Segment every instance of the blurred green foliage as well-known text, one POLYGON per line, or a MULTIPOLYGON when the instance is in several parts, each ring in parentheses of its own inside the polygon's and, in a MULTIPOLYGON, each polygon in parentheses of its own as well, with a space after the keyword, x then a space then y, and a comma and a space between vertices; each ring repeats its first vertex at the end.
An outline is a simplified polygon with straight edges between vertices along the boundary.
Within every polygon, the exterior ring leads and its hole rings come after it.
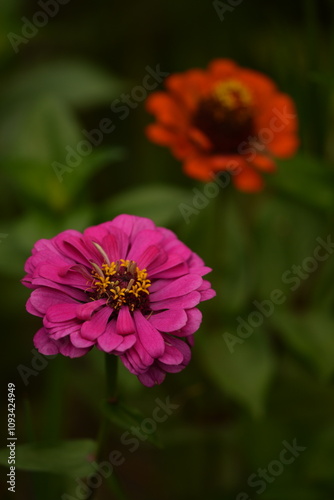
MULTIPOLYGON (((193 360, 184 373, 169 375, 162 386, 147 390, 122 367, 120 371, 120 390, 126 403, 123 408, 108 414, 112 422, 127 428, 151 416, 158 398, 169 398, 180 406, 166 421, 157 425, 157 435, 165 448, 156 450, 149 441, 157 442, 156 435, 142 441, 137 451, 132 453, 121 444, 117 426, 106 446, 123 451, 126 460, 117 473, 130 499, 169 499, 252 500, 259 496, 249 478, 278 458, 284 440, 307 448, 277 476, 271 474, 261 498, 265 500, 326 500, 334 495, 334 313, 334 257, 329 249, 321 262, 314 257, 319 242, 334 238, 334 66, 334 9, 331 0, 299 0, 295 2, 233 2, 221 21, 212 2, 144 2, 111 3, 99 0, 93 3, 71 0, 33 36, 13 49, 10 32, 23 37, 24 24, 42 9, 38 1, 2 0, 0 7, 0 149, 1 180, 0 271, 3 282, 2 305, 2 371, 5 387, 9 381, 16 383, 17 442, 17 499, 59 499, 65 492, 75 497, 77 485, 73 477, 84 477, 91 471, 87 458, 94 450, 104 388, 103 355, 95 350, 83 359, 38 359, 31 340, 40 323, 23 310, 29 292, 18 282, 34 242, 69 228, 81 230, 125 212, 152 218, 157 224, 169 227, 213 268, 210 278, 218 296, 203 307, 204 319, 193 350, 193 360), (148 65, 170 73, 203 66, 216 57, 228 57, 269 75, 296 101, 300 124, 301 150, 294 158, 279 162, 277 173, 266 177, 266 190, 254 196, 226 188, 186 224, 179 209, 180 202, 191 204, 197 184, 182 175, 181 165, 165 150, 147 142, 143 128, 152 119, 145 114, 143 101, 135 103, 124 120, 110 108, 114 101, 142 83, 148 65), (87 155, 81 142, 105 120, 111 121, 114 129, 103 136, 87 155), (285 300, 273 305, 272 294, 277 289, 285 300), (271 314, 263 314, 254 303, 266 305, 271 314), (25 379, 18 369, 19 365, 29 369, 25 379), (249 334, 239 336, 241 323, 249 334), (256 311, 259 325, 250 324, 256 311), (126 405, 139 409, 133 413, 126 405)), ((97 491, 97 498, 111 498, 106 481, 97 491)), ((6 430, 5 403, 0 418, 1 429, 6 430)), ((0 463, 6 465, 7 452, 0 451, 0 463)), ((0 498, 5 498, 7 488, 3 480, 0 498)))

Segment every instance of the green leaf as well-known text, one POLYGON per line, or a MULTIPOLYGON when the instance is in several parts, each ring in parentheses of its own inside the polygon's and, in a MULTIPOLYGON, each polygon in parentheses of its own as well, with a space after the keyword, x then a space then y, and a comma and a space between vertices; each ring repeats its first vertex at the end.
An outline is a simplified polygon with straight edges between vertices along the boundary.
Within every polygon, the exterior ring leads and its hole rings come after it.
POLYGON ((278 311, 272 316, 271 321, 287 344, 313 366, 322 378, 327 379, 334 373, 334 318, 321 312, 313 311, 300 315, 295 315, 287 311, 278 311))
MULTIPOLYGON (((16 467, 19 469, 40 472, 46 472, 58 474, 62 474, 75 477, 83 477, 92 472, 92 468, 90 464, 93 454, 95 453, 96 445, 95 441, 87 439, 81 440, 62 441, 53 445, 37 443, 16 446, 16 467)), ((0 449, 0 464, 8 467, 8 452, 9 448, 0 449)))
POLYGON ((56 209, 62 209, 67 205, 70 197, 65 185, 60 183, 52 166, 53 160, 62 162, 66 154, 66 147, 70 146, 75 147, 81 138, 80 129, 68 108, 60 101, 50 96, 41 99, 33 105, 24 106, 11 116, 10 120, 0 123, 0 144, 1 158, 6 175, 15 190, 29 198, 56 209))
POLYGON ((49 94, 44 94, 34 101, 25 103, 21 106, 14 109, 10 115, 2 119, 0 125, 0 139, 1 155, 7 159, 30 159, 40 163, 45 163, 51 172, 51 161, 61 161, 66 153, 65 146, 75 146, 81 139, 81 132, 79 126, 70 109, 59 97, 49 94))
POLYGON ((124 151, 119 148, 111 148, 95 149, 91 146, 92 152, 87 156, 82 156, 77 152, 78 146, 84 139, 78 126, 69 109, 60 101, 50 96, 42 99, 32 107, 23 107, 14 118, 9 127, 7 121, 0 125, 0 149, 5 172, 13 188, 31 200, 40 202, 54 209, 64 209, 69 203, 83 188, 91 177, 104 166, 123 159, 124 151), (73 164, 67 161, 68 155, 73 160, 73 164))
POLYGON ((35 242, 41 238, 50 238, 54 236, 60 228, 56 225, 57 220, 53 220, 41 211, 37 212, 31 211, 10 224, 2 225, 1 231, 6 237, 0 238, 0 272, 7 276, 13 276, 20 279, 24 273, 23 269, 25 261, 31 253, 32 248, 35 242))
POLYGON ((334 456, 334 429, 333 425, 330 425, 319 433, 321 435, 317 435, 316 439, 308 451, 309 451, 309 460, 307 464, 307 477, 311 478, 312 481, 327 481, 333 484, 334 456))
MULTIPOLYGON (((131 427, 141 427, 142 422, 148 418, 140 412, 136 409, 131 408, 126 405, 121 401, 114 403, 106 402, 103 404, 102 411, 112 423, 119 427, 128 431, 130 431, 131 427)), ((162 447, 161 442, 156 432, 148 433, 145 432, 145 436, 147 437, 147 441, 160 448, 162 447)))
POLYGON ((264 413, 265 398, 274 370, 274 362, 267 338, 263 332, 257 329, 247 338, 241 339, 232 328, 228 328, 223 335, 220 333, 213 336, 207 336, 201 343, 199 350, 201 354, 205 369, 213 381, 222 391, 227 393, 234 399, 249 409, 253 416, 258 417, 264 413), (232 335, 226 339, 226 333, 232 335), (239 338, 239 342, 234 343, 236 338, 239 338))
POLYGON ((172 186, 156 185, 135 187, 123 192, 109 200, 104 207, 104 212, 111 218, 121 213, 127 213, 139 216, 148 217, 152 219, 157 225, 167 225, 181 218, 181 213, 179 209, 179 204, 187 201, 189 197, 189 191, 172 186))
POLYGON ((222 218, 222 244, 219 245, 220 257, 224 264, 224 281, 223 285, 224 303, 223 308, 233 315, 242 309, 248 299, 253 282, 251 271, 252 270, 249 257, 248 235, 243 215, 240 210, 237 197, 226 197, 221 209, 224 214, 222 218))
POLYGON ((64 60, 45 64, 28 69, 17 74, 3 86, 1 93, 1 101, 8 106, 13 106, 13 103, 20 104, 27 101, 34 101, 44 95, 50 95, 62 101, 74 106, 87 107, 104 103, 111 103, 113 98, 117 97, 123 90, 123 86, 120 80, 114 76, 110 75, 90 64, 73 60, 64 60))
POLYGON ((85 188, 91 177, 97 174, 102 169, 114 163, 123 161, 126 155, 125 150, 119 147, 105 147, 93 150, 91 154, 85 158, 82 158, 82 162, 70 172, 65 172, 63 176, 63 180, 62 184, 71 192, 73 196, 78 194, 81 190, 85 188))
POLYGON ((289 271, 294 264, 302 264, 305 258, 313 255, 315 249, 318 245, 317 238, 321 234, 326 234, 326 225, 323 217, 306 207, 290 200, 284 200, 277 198, 266 200, 257 207, 255 226, 252 239, 256 242, 254 262, 252 266, 255 272, 257 284, 257 293, 259 297, 267 298, 274 289, 278 288, 290 295, 290 290, 283 278, 285 272, 289 271))
POLYGON ((273 175, 266 175, 267 183, 275 188, 281 194, 287 197, 301 202, 316 209, 332 213, 334 212, 334 172, 329 166, 314 158, 300 154, 291 159, 282 161, 277 160, 278 166, 277 172, 273 175))

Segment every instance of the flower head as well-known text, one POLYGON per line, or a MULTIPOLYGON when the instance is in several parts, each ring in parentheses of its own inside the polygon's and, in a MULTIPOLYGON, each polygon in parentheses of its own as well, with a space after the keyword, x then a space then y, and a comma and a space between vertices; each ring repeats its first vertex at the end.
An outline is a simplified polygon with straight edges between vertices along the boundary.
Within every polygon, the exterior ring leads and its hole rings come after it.
POLYGON ((168 77, 165 83, 167 92, 154 92, 147 100, 147 110, 156 116, 157 122, 148 126, 147 133, 149 139, 161 145, 170 147, 175 157, 183 161, 185 174, 203 181, 211 181, 214 173, 226 170, 230 171, 235 184, 240 190, 257 191, 263 187, 261 171, 275 171, 274 157, 286 158, 294 154, 298 146, 296 114, 294 104, 290 97, 278 91, 273 81, 261 73, 240 67, 230 60, 220 59, 212 61, 207 70, 194 69, 168 77))
POLYGON ((74 230, 67 230, 49 240, 41 240, 36 243, 25 267, 26 275, 22 283, 33 290, 27 302, 27 309, 29 313, 43 318, 43 327, 35 334, 34 343, 39 352, 48 355, 60 353, 70 357, 82 356, 95 346, 102 351, 119 356, 130 372, 136 375, 144 385, 151 386, 164 380, 166 372, 180 372, 190 361, 193 335, 201 324, 201 313, 196 307, 200 301, 209 299, 215 295, 209 282, 201 277, 211 271, 196 254, 180 241, 172 231, 157 226, 149 219, 128 215, 120 215, 111 221, 86 229, 83 234, 74 230))

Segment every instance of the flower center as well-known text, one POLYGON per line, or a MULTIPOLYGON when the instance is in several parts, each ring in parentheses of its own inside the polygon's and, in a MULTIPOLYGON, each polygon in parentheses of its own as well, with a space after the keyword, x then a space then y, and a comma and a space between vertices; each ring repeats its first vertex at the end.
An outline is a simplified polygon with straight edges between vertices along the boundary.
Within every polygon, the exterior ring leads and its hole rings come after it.
POLYGON ((149 291, 148 289, 151 285, 151 281, 147 277, 147 273, 146 269, 140 270, 134 261, 120 259, 115 262, 105 263, 100 267, 92 261, 93 268, 91 273, 93 277, 92 290, 92 298, 95 300, 102 298, 107 298, 107 304, 115 310, 119 310, 124 305, 128 305, 131 312, 136 309, 140 309, 145 311, 149 310, 149 291))
POLYGON ((215 88, 213 92, 213 96, 216 97, 223 107, 231 110, 250 107, 252 103, 252 97, 249 91, 242 83, 237 80, 229 80, 224 82, 220 82, 215 88))
POLYGON ((254 111, 252 95, 246 86, 237 80, 232 79, 218 83, 209 96, 202 100, 200 102, 193 118, 193 125, 205 134, 212 144, 213 153, 218 154, 238 154, 238 148, 241 143, 249 138, 254 132, 254 111))

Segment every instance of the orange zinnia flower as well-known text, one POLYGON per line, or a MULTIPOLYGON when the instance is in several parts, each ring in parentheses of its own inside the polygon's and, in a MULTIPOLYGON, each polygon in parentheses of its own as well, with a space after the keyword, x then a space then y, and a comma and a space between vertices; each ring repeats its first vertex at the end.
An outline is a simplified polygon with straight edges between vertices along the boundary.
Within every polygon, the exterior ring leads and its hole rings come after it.
POLYGON ((148 126, 147 133, 149 139, 158 144, 170 147, 175 157, 183 161, 185 173, 194 178, 204 181, 211 181, 215 172, 229 170, 236 186, 244 191, 258 191, 263 185, 261 171, 275 171, 274 157, 286 158, 294 154, 298 146, 296 113, 294 103, 290 97, 278 91, 273 81, 261 73, 248 69, 242 68, 226 58, 212 61, 207 70, 194 69, 167 77, 165 84, 167 92, 155 92, 147 100, 147 110, 156 116, 157 122, 148 126))

